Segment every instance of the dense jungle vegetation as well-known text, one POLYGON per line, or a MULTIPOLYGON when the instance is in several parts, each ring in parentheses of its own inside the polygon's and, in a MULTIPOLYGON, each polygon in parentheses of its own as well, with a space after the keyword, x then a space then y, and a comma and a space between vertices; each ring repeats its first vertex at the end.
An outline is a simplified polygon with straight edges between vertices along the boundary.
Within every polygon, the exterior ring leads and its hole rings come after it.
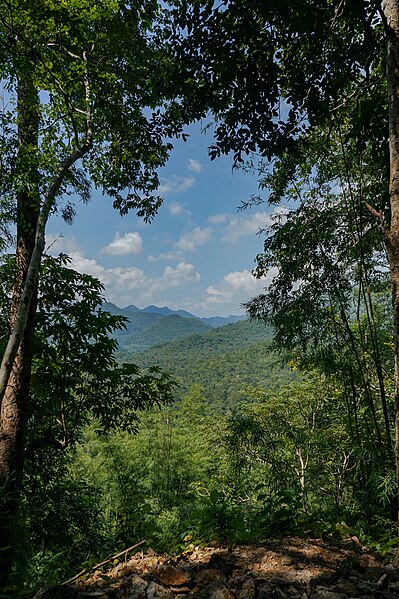
MULTIPOLYGON (((399 7, 397 0, 269 0, 183 0, 105 1, 0 0, 0 65, 4 99, 0 123, 0 247, 1 253, 0 330, 0 596, 11 598, 72 575, 84 565, 141 540, 158 551, 181 552, 189 543, 252 542, 287 533, 320 535, 329 539, 349 533, 384 553, 397 545, 399 440, 399 7), (210 159, 231 153, 234 165, 259 179, 259 197, 249 198, 246 207, 284 202, 290 208, 276 213, 256 262, 255 277, 273 275, 264 293, 248 301, 247 312, 257 323, 242 322, 211 331, 197 322, 196 334, 162 346, 156 327, 150 340, 141 338, 142 354, 118 345, 114 335, 125 327, 125 319, 102 308, 104 289, 99 280, 73 270, 65 254, 53 259, 45 255, 45 230, 49 216, 58 212, 68 223, 74 221, 74 201, 89 199, 92 187, 100 191, 123 216, 132 211, 149 223, 161 206, 158 171, 167 162, 174 138, 185 138, 185 126, 201 119, 212 132, 210 159)), ((168 334, 174 340, 173 326, 187 325, 173 316, 168 334)))

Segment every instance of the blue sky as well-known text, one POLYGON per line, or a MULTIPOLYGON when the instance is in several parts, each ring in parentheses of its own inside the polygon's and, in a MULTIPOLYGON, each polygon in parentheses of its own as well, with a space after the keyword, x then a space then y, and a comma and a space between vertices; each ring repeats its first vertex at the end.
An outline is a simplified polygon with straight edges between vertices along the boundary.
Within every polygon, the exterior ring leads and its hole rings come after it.
POLYGON ((262 239, 257 233, 260 228, 269 225, 272 209, 266 204, 243 212, 236 209, 258 191, 256 177, 232 170, 231 157, 223 157, 211 162, 207 154, 207 148, 212 142, 211 134, 201 134, 199 125, 190 127, 190 137, 187 142, 177 141, 168 164, 160 173, 161 184, 160 192, 166 200, 152 224, 145 224, 132 213, 122 218, 112 207, 112 201, 96 192, 88 205, 76 204, 77 215, 72 226, 68 226, 57 216, 51 217, 47 229, 47 246, 51 245, 51 253, 67 252, 73 260, 72 268, 98 277, 106 287, 105 298, 123 307, 132 303, 142 308, 149 304, 187 310, 199 316, 242 314, 241 304, 261 291, 268 280, 257 281, 251 274, 256 254, 262 251, 262 239))

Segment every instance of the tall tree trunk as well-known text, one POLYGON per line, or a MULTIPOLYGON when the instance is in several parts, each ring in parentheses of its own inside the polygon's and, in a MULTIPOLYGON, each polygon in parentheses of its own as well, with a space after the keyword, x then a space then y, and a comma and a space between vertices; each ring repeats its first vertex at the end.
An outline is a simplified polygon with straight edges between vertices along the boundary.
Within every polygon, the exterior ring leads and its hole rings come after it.
MULTIPOLYGON (((29 305, 29 312, 24 334, 16 355, 1 406, 0 421, 0 509, 0 588, 6 584, 10 575, 15 551, 19 497, 23 468, 23 460, 27 419, 32 356, 32 350, 37 293, 37 286, 29 305)), ((36 227, 40 206, 37 159, 38 147, 38 95, 32 78, 33 72, 26 69, 18 82, 18 143, 17 174, 19 185, 17 196, 18 213, 16 259, 16 268, 10 315, 10 331, 13 329, 35 242, 36 227)))
POLYGON ((395 460, 397 476, 398 498, 399 496, 399 0, 385 0, 383 5, 386 20, 387 40, 387 74, 389 105, 389 133, 390 155, 390 180, 389 187, 391 214, 391 220, 389 229, 386 234, 386 243, 392 282, 392 294, 394 325, 395 380, 395 389, 394 393, 395 403, 395 460))

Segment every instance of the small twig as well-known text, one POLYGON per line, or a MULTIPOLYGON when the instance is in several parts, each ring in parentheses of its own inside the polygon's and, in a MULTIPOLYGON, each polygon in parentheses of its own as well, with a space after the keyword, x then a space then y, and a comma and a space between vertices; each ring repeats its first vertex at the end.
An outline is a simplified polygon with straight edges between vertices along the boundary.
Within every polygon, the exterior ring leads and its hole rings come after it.
POLYGON ((48 253, 48 252, 58 241, 64 237, 63 234, 59 234, 52 242, 51 244, 46 247, 45 252, 48 253))
POLYGON ((72 578, 62 583, 62 586, 69 584, 75 581, 84 575, 96 570, 124 554, 126 554, 136 548, 144 544, 147 540, 142 540, 142 541, 128 548, 113 556, 90 568, 82 570, 81 572, 72 578))

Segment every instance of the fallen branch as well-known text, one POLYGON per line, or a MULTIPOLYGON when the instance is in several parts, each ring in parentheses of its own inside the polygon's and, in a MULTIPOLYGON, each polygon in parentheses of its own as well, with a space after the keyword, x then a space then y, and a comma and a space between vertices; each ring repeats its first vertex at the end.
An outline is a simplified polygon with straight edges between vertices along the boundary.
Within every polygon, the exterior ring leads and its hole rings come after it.
POLYGON ((142 541, 128 548, 113 556, 90 568, 82 570, 81 572, 72 578, 62 583, 62 586, 69 584, 75 581, 84 575, 96 570, 101 567, 114 560, 121 556, 121 555, 126 554, 131 551, 144 544, 147 540, 142 540, 142 541))

